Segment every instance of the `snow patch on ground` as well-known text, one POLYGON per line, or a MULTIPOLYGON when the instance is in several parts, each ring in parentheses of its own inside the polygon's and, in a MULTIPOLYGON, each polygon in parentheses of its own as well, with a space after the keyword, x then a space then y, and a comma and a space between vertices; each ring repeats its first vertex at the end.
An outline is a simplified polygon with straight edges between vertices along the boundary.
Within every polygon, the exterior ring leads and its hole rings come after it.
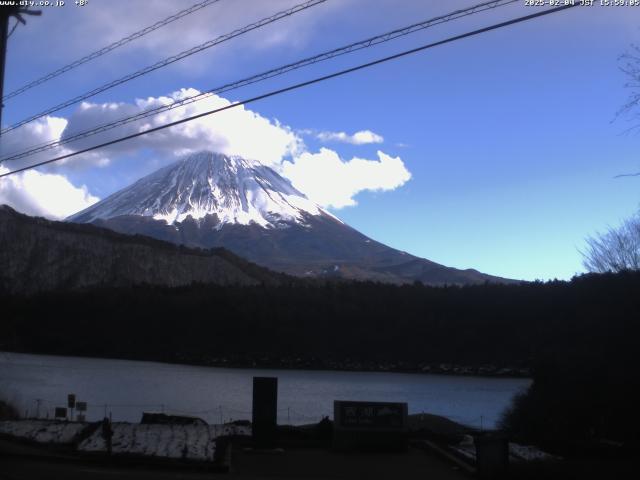
MULTIPOLYGON (((113 455, 137 455, 155 457, 204 461, 212 461, 215 453, 216 439, 226 436, 251 435, 250 427, 230 425, 169 425, 147 424, 113 423, 112 450, 113 455)), ((96 432, 81 443, 77 449, 86 452, 101 453, 107 451, 107 446, 100 427, 96 432)))
MULTIPOLYGON (((542 461, 557 460, 561 458, 547 453, 534 446, 517 444, 518 443, 509 442, 509 455, 511 461, 542 461)), ((450 446, 450 448, 463 457, 470 460, 475 461, 476 459, 476 451, 473 437, 470 435, 465 435, 463 440, 459 444, 450 446)))
POLYGON ((463 457, 467 459, 475 462, 476 456, 474 441, 472 436, 468 435, 464 435, 463 440, 459 444, 450 446, 450 448, 463 457))
POLYGON ((561 458, 547 453, 541 450, 534 446, 516 444, 509 442, 509 450, 510 456, 514 457, 521 460, 528 461, 533 461, 540 460, 544 461, 553 460, 557 460, 561 458))
POLYGON ((85 423, 55 421, 41 420, 17 420, 15 421, 4 421, 0 422, 0 434, 7 435, 39 443, 54 444, 71 444, 79 434, 89 425, 85 423))
MULTIPOLYGON (((116 455, 133 455, 202 461, 213 461, 217 438, 229 436, 251 436, 251 427, 232 425, 171 425, 122 423, 112 423, 112 453, 116 455)), ((85 430, 95 425, 90 423, 68 422, 43 420, 0 421, 0 434, 44 444, 72 445, 85 430)), ((96 453, 107 453, 107 446, 102 434, 102 427, 98 426, 93 433, 78 445, 77 451, 96 453)))

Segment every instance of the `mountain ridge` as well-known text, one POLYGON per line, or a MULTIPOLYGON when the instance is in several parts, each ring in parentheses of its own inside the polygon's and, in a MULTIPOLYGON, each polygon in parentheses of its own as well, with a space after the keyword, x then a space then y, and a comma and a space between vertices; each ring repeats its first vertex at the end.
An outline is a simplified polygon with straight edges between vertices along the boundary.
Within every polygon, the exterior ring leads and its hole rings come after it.
POLYGON ((402 284, 417 281, 432 285, 456 284, 461 285, 489 282, 508 283, 512 280, 485 274, 473 269, 456 269, 394 249, 372 239, 346 224, 310 200, 272 169, 255 161, 209 152, 198 152, 148 175, 92 206, 68 218, 71 222, 89 222, 127 234, 140 234, 191 247, 209 248, 223 247, 250 261, 276 271, 303 277, 334 277, 359 280, 369 280, 402 284))
POLYGON ((174 287, 203 283, 221 285, 242 285, 279 284, 285 281, 286 277, 249 262, 222 248, 205 250, 189 248, 142 235, 127 235, 94 225, 52 221, 43 218, 24 215, 5 205, 0 205, 0 290, 10 293, 35 293, 41 291, 108 286, 156 285, 174 287))

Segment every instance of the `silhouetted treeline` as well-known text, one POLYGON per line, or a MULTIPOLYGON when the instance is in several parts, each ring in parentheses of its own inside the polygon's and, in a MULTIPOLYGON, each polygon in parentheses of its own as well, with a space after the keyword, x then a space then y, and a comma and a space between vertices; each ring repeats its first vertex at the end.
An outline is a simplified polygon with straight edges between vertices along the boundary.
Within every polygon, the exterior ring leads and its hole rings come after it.
POLYGON ((230 356, 258 359, 287 356, 347 358, 374 361, 448 362, 462 364, 534 365, 541 361, 561 361, 567 357, 618 358, 635 350, 640 308, 640 273, 577 276, 570 282, 559 282, 459 287, 398 286, 369 283, 340 283, 247 287, 218 287, 202 285, 175 289, 151 287, 48 293, 30 297, 1 296, 3 324, 0 340, 2 348, 35 352, 170 360, 187 359, 197 362, 201 359, 230 356))
POLYGON ((515 398, 511 407, 503 416, 502 427, 516 439, 537 444, 566 456, 580 456, 610 458, 636 457, 640 446, 640 361, 637 356, 637 348, 634 344, 638 334, 638 311, 629 311, 628 321, 618 323, 614 317, 607 321, 610 329, 602 328, 600 342, 593 342, 594 348, 592 352, 581 350, 568 351, 566 355, 561 352, 536 363, 532 384, 527 391, 515 398))

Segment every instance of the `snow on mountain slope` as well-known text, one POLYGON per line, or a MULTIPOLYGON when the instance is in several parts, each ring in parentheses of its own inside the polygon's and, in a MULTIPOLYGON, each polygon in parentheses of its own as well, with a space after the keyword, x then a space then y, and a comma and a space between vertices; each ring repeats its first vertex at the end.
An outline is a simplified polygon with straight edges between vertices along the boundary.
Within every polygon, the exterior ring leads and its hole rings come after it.
POLYGON ((126 234, 139 234, 190 247, 206 248, 223 247, 245 259, 276 271, 299 276, 327 276, 398 283, 417 281, 430 284, 467 284, 504 280, 472 270, 460 270, 444 266, 426 259, 419 258, 377 242, 340 221, 311 201, 272 169, 257 162, 210 152, 200 152, 161 169, 67 219, 79 223, 91 223, 126 234))
POLYGON ((196 220, 212 215, 217 215, 220 229, 224 224, 248 225, 253 223, 264 228, 284 227, 286 221, 304 225, 306 215, 331 215, 310 200, 274 171, 258 162, 211 152, 199 152, 146 176, 127 188, 121 190, 92 206, 70 217, 69 220, 76 222, 91 222, 126 215, 142 216, 165 221, 170 225, 184 221, 189 216, 196 220))

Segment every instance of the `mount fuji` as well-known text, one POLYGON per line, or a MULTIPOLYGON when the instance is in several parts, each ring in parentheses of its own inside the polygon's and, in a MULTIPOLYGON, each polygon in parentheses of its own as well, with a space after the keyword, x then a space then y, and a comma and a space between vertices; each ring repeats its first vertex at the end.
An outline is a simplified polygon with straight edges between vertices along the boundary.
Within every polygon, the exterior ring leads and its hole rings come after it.
POLYGON ((418 281, 431 285, 483 283, 487 281, 506 282, 510 280, 483 274, 473 269, 463 270, 448 267, 394 249, 373 240, 347 225, 312 201, 272 169, 258 162, 211 152, 200 152, 184 158, 151 174, 67 219, 72 222, 91 223, 123 233, 145 235, 191 247, 223 247, 251 261, 275 270, 299 276, 316 277, 327 276, 398 283, 418 281))

